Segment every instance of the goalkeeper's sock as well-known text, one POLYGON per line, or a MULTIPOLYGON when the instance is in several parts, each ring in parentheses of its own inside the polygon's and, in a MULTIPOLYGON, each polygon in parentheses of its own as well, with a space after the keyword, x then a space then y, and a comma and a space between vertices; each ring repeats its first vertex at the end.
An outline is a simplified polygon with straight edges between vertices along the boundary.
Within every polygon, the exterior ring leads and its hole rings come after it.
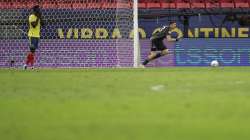
POLYGON ((141 64, 146 65, 149 63, 149 62, 162 56, 164 56, 160 53, 158 53, 151 59, 147 59, 141 64))
POLYGON ((164 55, 160 54, 162 53, 158 53, 151 59, 153 60, 158 58, 164 55))
POLYGON ((163 56, 161 53, 157 53, 154 57, 149 60, 151 61, 160 57, 163 56))
POLYGON ((146 65, 150 62, 147 58, 146 61, 145 59, 143 63, 141 64, 146 65))

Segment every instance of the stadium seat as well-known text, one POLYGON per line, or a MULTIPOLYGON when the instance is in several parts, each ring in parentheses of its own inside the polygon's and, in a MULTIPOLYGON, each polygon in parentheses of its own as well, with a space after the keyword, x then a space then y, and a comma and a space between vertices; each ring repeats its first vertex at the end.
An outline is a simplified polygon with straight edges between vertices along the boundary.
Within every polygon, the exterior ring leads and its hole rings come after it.
POLYGON ((190 0, 176 0, 176 8, 179 9, 187 9, 191 8, 190 5, 190 0))
POLYGON ((235 4, 235 7, 238 8, 249 8, 250 7, 249 3, 250 5, 249 0, 234 0, 235 4))
POLYGON ((190 0, 191 6, 191 8, 205 8, 205 1, 203 0, 190 0))
POLYGON ((12 3, 10 2, 0 2, 0 9, 8 9, 12 7, 12 3))
POLYGON ((75 9, 85 9, 87 6, 87 4, 85 3, 80 2, 82 3, 76 2, 72 4, 72 8, 75 9))
POLYGON ((12 8, 16 9, 20 9, 25 8, 27 7, 27 3, 24 1, 20 2, 14 2, 12 6, 12 8))
POLYGON ((103 0, 102 3, 103 1, 102 8, 106 9, 115 8, 117 5, 115 0, 103 0))
POLYGON ((58 2, 57 4, 59 9, 71 9, 72 7, 72 3, 70 2, 58 2))
POLYGON ((33 1, 28 1, 27 4, 27 8, 29 8, 29 9, 38 4, 39 3, 35 2, 32 0, 33 1))
MULTIPOLYGON (((146 8, 151 9, 157 9, 161 8, 166 9, 179 9, 200 8, 249 8, 250 6, 250 0, 138 0, 138 6, 141 10, 146 8)), ((40 3, 42 8, 49 9, 57 9, 55 8, 64 9, 83 9, 88 8, 86 9, 105 8, 131 8, 133 4, 131 0, 128 4, 128 0, 55 0, 57 1, 51 0, 41 0, 40 3)), ((30 8, 37 4, 37 1, 31 0, 5 0, 7 1, 2 0, 1 2, 0 0, 0 9, 21 9, 30 8)))
POLYGON ((146 7, 149 8, 161 8, 161 4, 159 0, 147 0, 146 3, 146 7))
POLYGON ((57 8, 57 3, 54 1, 46 0, 42 2, 42 8, 47 9, 53 8, 57 8))
POLYGON ((132 7, 133 4, 129 2, 130 3, 126 2, 121 2, 117 3, 117 8, 132 8, 133 6, 132 7))
POLYGON ((219 0, 205 0, 205 8, 220 8, 220 4, 219 0))
POLYGON ((138 7, 143 9, 147 8, 147 1, 145 0, 138 0, 138 7))
POLYGON ((168 8, 172 9, 175 9, 176 8, 176 4, 174 0, 162 0, 161 3, 161 7, 165 9, 170 9, 168 8))
POLYGON ((220 0, 220 7, 223 8, 235 8, 235 4, 233 0, 220 0))
POLYGON ((101 2, 97 2, 93 3, 95 2, 91 2, 86 4, 87 7, 85 7, 91 9, 94 8, 101 8, 103 3, 101 2))

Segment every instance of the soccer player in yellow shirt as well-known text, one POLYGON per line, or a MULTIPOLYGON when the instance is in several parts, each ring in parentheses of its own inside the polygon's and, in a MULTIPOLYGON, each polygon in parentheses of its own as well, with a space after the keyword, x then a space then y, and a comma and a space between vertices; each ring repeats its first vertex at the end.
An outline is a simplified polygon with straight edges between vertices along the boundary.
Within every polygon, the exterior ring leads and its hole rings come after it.
POLYGON ((42 22, 42 14, 41 14, 39 6, 37 5, 32 8, 32 12, 29 16, 28 22, 29 26, 28 36, 30 44, 29 49, 30 47, 30 51, 27 55, 26 62, 24 66, 24 69, 26 69, 28 68, 26 67, 30 65, 32 69, 34 68, 35 56, 35 52, 38 47, 39 43, 40 35, 41 26, 42 22))

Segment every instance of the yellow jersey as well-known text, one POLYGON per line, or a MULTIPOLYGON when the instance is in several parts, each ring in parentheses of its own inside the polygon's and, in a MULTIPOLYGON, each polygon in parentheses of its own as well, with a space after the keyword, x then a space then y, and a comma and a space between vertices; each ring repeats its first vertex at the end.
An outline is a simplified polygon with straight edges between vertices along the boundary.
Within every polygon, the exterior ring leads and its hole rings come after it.
POLYGON ((31 23, 36 21, 38 17, 36 15, 32 14, 29 16, 29 26, 28 37, 36 37, 40 38, 40 28, 41 30, 40 18, 37 25, 35 28, 31 25, 31 23))

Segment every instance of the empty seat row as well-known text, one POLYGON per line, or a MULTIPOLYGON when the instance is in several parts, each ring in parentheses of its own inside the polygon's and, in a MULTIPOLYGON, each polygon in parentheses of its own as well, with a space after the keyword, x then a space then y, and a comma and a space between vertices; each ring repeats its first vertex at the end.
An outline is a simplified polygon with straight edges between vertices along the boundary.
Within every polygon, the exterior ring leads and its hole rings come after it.
POLYGON ((139 0, 139 8, 165 8, 181 9, 204 8, 249 8, 250 6, 250 1, 248 0, 139 0))
MULTIPOLYGON (((112 2, 106 3, 97 3, 93 2, 87 3, 76 3, 78 2, 72 3, 59 2, 47 1, 49 2, 44 2, 39 4, 42 8, 47 9, 86 9, 101 8, 105 9, 110 8, 132 8, 132 3, 122 3, 124 2, 118 3, 110 3, 112 2)), ((0 2, 0 9, 24 9, 31 8, 35 5, 37 5, 37 3, 33 2, 29 3, 23 2, 0 2)))
MULTIPOLYGON (((158 8, 169 9, 169 8, 173 9, 177 9, 208 8, 249 8, 250 6, 250 0, 137 0, 139 1, 138 6, 139 8, 144 9, 158 8)), ((104 8, 102 9, 111 8, 132 8, 132 0, 70 0, 72 1, 66 0, 55 1, 47 0, 41 0, 40 4, 42 8, 47 9, 83 9, 104 8)), ((6 1, 0 1, 0 9, 21 9, 30 8, 33 6, 39 4, 34 1, 28 0, 22 0, 18 1, 12 0, 6 1)))

